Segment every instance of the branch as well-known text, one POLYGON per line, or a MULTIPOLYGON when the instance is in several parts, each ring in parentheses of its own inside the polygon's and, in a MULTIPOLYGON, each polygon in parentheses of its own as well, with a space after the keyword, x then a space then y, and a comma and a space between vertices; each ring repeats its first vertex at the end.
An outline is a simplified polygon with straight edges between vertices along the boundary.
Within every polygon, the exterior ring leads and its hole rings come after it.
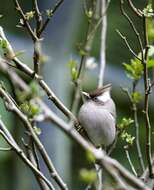
POLYGON ((18 1, 19 0, 13 0, 17 11, 18 11, 22 18, 24 22, 24 24, 27 29, 27 30, 31 37, 33 41, 37 41, 38 39, 31 27, 22 9, 18 1))
POLYGON ((107 17, 106 8, 107 10, 106 0, 101 0, 101 15, 102 19, 101 34, 101 41, 100 56, 100 67, 99 72, 98 83, 98 87, 102 87, 103 85, 104 76, 106 61, 106 41, 107 25, 107 17))
POLYGON ((128 146, 125 146, 124 148, 126 155, 128 161, 132 171, 137 178, 137 173, 131 160, 128 149, 128 146))
POLYGON ((142 16, 142 12, 134 6, 134 5, 131 0, 127 0, 129 4, 129 5, 132 10, 137 16, 141 18, 142 16))
MULTIPOLYGON (((137 189, 150 190, 142 181, 138 179, 130 173, 119 163, 115 160, 110 158, 109 156, 105 155, 103 151, 101 150, 96 149, 92 144, 84 139, 73 127, 69 125, 61 119, 50 110, 47 105, 44 104, 41 100, 37 99, 37 102, 40 106, 44 114, 44 119, 48 119, 49 121, 53 122, 70 137, 82 147, 87 151, 89 151, 93 154, 96 159, 104 169, 106 169, 109 175, 113 176, 113 168, 117 175, 114 175, 114 178, 117 182, 117 176, 119 176, 119 180, 121 179, 123 182, 123 178, 124 179, 130 183, 134 187, 137 189)), ((20 88, 24 90, 23 87, 24 86, 19 86, 23 83, 19 82, 16 82, 20 88)), ((10 74, 10 72, 14 72, 15 71, 10 71, 10 67, 8 70, 9 70, 8 74, 10 74)), ((2 64, 6 64, 5 62, 2 64)))
POLYGON ((48 24, 51 19, 56 11, 57 11, 60 6, 64 1, 65 0, 59 0, 50 11, 51 13, 50 17, 49 15, 48 17, 39 31, 39 35, 42 35, 40 34, 44 31, 48 24))
POLYGON ((32 171, 34 174, 35 175, 39 176, 42 180, 43 179, 51 190, 55 190, 55 189, 48 179, 38 170, 26 156, 23 151, 17 144, 13 138, 11 134, 7 129, 7 128, 4 124, 0 118, 0 133, 7 142, 11 147, 18 155, 24 162, 32 171))
MULTIPOLYGON (((25 147, 27 156, 29 159, 33 164, 35 166, 40 170, 38 159, 36 155, 36 152, 34 148, 33 149, 34 145, 33 140, 29 134, 29 143, 27 144, 23 142, 23 143, 25 147)), ((49 190, 48 186, 44 182, 39 176, 35 175, 35 179, 36 178, 41 190, 49 190)))
MULTIPOLYGON (((54 123, 62 130, 68 135, 75 141, 83 147, 86 151, 90 151, 94 156, 96 158, 96 162, 98 162, 108 173, 108 174, 112 176, 113 172, 112 173, 113 169, 115 170, 117 175, 121 178, 119 179, 123 178, 127 181, 134 187, 137 189, 146 190, 150 190, 143 182, 130 173, 117 161, 104 154, 104 153, 102 150, 98 149, 95 148, 91 143, 87 141, 73 128, 61 119, 56 115, 42 102, 37 102, 39 103, 41 108, 44 110, 45 118, 54 123)), ((114 177, 116 181, 117 181, 116 177, 114 177)))
MULTIPOLYGON (((59 109, 60 110, 69 118, 71 119, 76 123, 77 123, 77 119, 76 118, 72 113, 58 98, 51 89, 42 78, 42 77, 37 74, 35 74, 35 79, 39 84, 47 95, 48 97, 59 109)), ((19 59, 14 56, 13 57, 11 56, 12 60, 16 65, 19 70, 23 72, 29 76, 29 77, 34 78, 34 71, 27 66, 26 64, 22 63, 19 59)), ((0 38, 6 41, 7 44, 6 49, 7 51, 5 55, 3 56, 7 57, 5 58, 10 57, 9 55, 14 55, 16 55, 15 54, 10 44, 5 35, 2 27, 0 27, 0 38)))
POLYGON ((133 50, 130 46, 127 40, 126 36, 122 35, 120 31, 118 30, 115 31, 119 34, 119 35, 121 38, 125 43, 127 47, 134 57, 138 59, 140 61, 142 61, 138 56, 133 50))
POLYGON ((143 17, 143 24, 144 34, 145 48, 145 52, 144 59, 142 60, 144 71, 143 77, 144 79, 144 90, 145 94, 144 101, 144 113, 145 117, 146 133, 146 152, 148 164, 149 171, 149 175, 152 179, 154 177, 154 173, 152 165, 151 147, 151 126, 149 116, 149 96, 151 92, 151 88, 149 84, 148 73, 147 65, 148 55, 149 45, 147 33, 146 17, 144 15, 143 17))
POLYGON ((31 134, 34 141, 40 153, 43 158, 43 159, 47 166, 50 173, 50 175, 55 181, 59 186, 61 189, 66 190, 68 189, 66 185, 58 174, 54 166, 43 145, 37 136, 31 125, 31 124, 28 119, 26 115, 23 114, 12 100, 11 96, 7 94, 7 93, 4 89, 0 87, 0 95, 4 100, 5 105, 8 110, 13 112, 21 119, 24 124, 26 128, 30 133, 31 134))
MULTIPOLYGON (((135 104, 130 93, 128 90, 129 89, 123 89, 122 88, 123 92, 125 92, 128 97, 129 100, 132 106, 133 114, 134 121, 135 127, 135 141, 137 152, 139 163, 142 170, 142 174, 144 172, 145 168, 142 154, 139 140, 139 130, 138 115, 137 107, 136 102, 135 104)), ((132 92, 134 93, 136 89, 136 85, 134 82, 133 86, 133 90, 132 92)))

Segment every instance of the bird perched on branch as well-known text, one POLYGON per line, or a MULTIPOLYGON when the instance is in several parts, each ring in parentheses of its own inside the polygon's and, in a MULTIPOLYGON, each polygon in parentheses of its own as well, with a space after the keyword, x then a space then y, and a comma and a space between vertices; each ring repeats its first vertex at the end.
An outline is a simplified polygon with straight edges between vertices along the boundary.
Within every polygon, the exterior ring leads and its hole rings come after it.
POLYGON ((86 132, 88 136, 91 141, 96 147, 105 146, 105 147, 109 145, 114 141, 116 133, 116 111, 115 104, 111 97, 110 93, 111 89, 111 84, 108 84, 101 88, 97 89, 94 91, 89 93, 83 92, 82 92, 86 99, 85 103, 82 105, 79 111, 79 122, 86 132))

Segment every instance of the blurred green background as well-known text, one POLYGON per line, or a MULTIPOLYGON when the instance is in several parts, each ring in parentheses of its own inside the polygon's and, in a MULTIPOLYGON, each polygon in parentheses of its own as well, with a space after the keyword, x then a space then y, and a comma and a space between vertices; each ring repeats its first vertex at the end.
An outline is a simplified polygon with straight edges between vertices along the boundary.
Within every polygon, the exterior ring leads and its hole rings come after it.
MULTIPOLYGON (((61 8, 57 11, 46 30, 43 36, 43 53, 47 55, 49 59, 42 67, 42 72, 46 81, 59 98, 64 102, 67 107, 70 107, 74 87, 70 79, 69 70, 67 66, 68 61, 72 58, 79 61, 80 58, 76 48, 77 44, 84 41, 85 33, 87 25, 87 21, 84 15, 82 6, 84 2, 81 0, 65 0, 61 8)), ((115 31, 117 28, 126 35, 136 52, 139 52, 135 36, 131 30, 129 23, 121 16, 119 5, 119 1, 113 0, 110 4, 108 11, 107 47, 107 62, 105 74, 105 83, 113 82, 112 96, 116 103, 117 107, 117 121, 119 122, 122 117, 132 117, 130 106, 126 95, 122 92, 120 87, 127 87, 131 88, 131 80, 126 77, 122 64, 124 62, 129 63, 130 58, 133 58, 125 45, 115 31)), ((79 172, 81 168, 90 168, 94 166, 88 162, 84 152, 79 146, 79 145, 71 141, 65 134, 55 127, 43 122, 40 126, 43 132, 40 137, 41 138, 60 174, 69 185, 70 189, 77 190, 85 189, 86 185, 79 177, 79 172)), ((36 183, 35 179, 31 173, 13 152, 0 152, 0 189, 3 190, 28 190, 26 189, 33 190, 39 189, 36 183)), ((0 12, 3 16, 0 20, 0 24, 4 29, 7 36, 15 50, 25 50, 25 53, 22 58, 25 62, 27 64, 31 65, 32 61, 31 57, 33 50, 32 43, 27 33, 22 29, 16 27, 19 21, 19 18, 14 9, 13 1, 7 0, 4 1, 0 0, 0 12)), ((0 99, 0 114, 3 120, 13 134, 18 140, 19 144, 21 144, 21 136, 23 133, 20 123, 14 115, 6 112, 1 99, 0 99)), ((98 68, 91 71, 87 71, 83 82, 85 90, 95 89, 96 87, 98 68)), ((123 147, 125 144, 119 139, 116 148, 111 155, 130 170, 123 147)), ((141 134, 140 137, 143 155, 145 156, 145 143, 144 145, 145 130, 143 121, 142 109, 139 113, 140 130, 141 134)), ((100 30, 98 30, 94 43, 91 55, 95 57, 99 64, 100 30)), ((41 11, 53 6, 56 1, 51 0, 42 1, 38 0, 41 11)), ((131 11, 126 2, 126 8, 128 13, 136 24, 139 31, 141 31, 142 27, 140 22, 131 11)), ((134 164, 138 167, 135 145, 130 148, 130 154, 134 164)), ((24 8, 25 12, 31 10, 31 1, 21 0, 21 4, 24 8)), ((10 91, 11 91, 11 86, 4 75, 0 72, 0 80, 4 81, 10 91)), ((135 3, 137 7, 142 9, 146 5, 147 1, 143 0, 135 3)), ((61 116, 64 117, 53 105, 46 100, 51 108, 61 116)), ((153 101, 151 101, 150 110, 152 114, 154 110, 153 101)), ((133 124, 129 131, 134 134, 135 128, 134 130, 133 124)), ((46 173, 46 169, 41 160, 42 166, 42 170, 46 173)), ((138 86, 142 91, 142 81, 138 86)), ((4 147, 4 142, 0 139, 0 144, 4 147)), ((138 106, 142 108, 142 104, 138 106)))

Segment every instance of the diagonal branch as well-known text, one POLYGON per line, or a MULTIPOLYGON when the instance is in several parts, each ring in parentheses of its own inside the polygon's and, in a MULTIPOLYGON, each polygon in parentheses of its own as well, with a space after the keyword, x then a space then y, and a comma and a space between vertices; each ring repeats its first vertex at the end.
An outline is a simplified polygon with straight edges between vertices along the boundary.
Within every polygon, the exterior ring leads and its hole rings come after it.
POLYGON ((55 190, 55 189, 48 179, 34 166, 36 165, 33 165, 31 161, 27 158, 22 149, 20 149, 20 148, 17 144, 13 138, 11 134, 7 129, 7 128, 4 124, 0 118, 0 133, 7 142, 11 147, 19 156, 24 162, 32 171, 34 174, 35 175, 39 176, 40 178, 44 180, 51 190, 55 190))
POLYGON ((59 186, 61 189, 66 190, 68 189, 66 184, 65 184, 61 178, 58 174, 52 162, 45 149, 43 145, 37 136, 28 119, 27 116, 23 114, 15 104, 10 95, 1 87, 0 88, 0 95, 4 100, 5 105, 8 110, 13 112, 21 119, 24 124, 26 128, 30 133, 40 153, 43 158, 43 159, 47 166, 50 173, 50 175, 55 181, 59 186))

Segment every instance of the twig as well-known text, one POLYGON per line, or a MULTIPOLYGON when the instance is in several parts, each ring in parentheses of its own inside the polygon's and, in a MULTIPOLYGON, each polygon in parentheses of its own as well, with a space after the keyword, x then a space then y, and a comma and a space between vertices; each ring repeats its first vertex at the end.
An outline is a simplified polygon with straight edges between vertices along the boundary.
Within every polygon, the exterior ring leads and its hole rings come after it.
POLYGON ((139 33, 132 20, 125 11, 123 7, 124 3, 124 1, 122 0, 120 0, 120 6, 122 14, 127 20, 129 23, 131 27, 134 32, 134 33, 136 36, 139 43, 140 49, 142 56, 143 58, 143 51, 144 51, 142 42, 141 37, 139 33))
MULTIPOLYGON (((75 84, 75 92, 72 105, 71 107, 71 111, 75 114, 76 114, 80 98, 81 87, 80 83, 83 77, 83 74, 85 69, 85 65, 88 57, 89 57, 92 47, 93 41, 96 31, 98 27, 101 22, 101 20, 98 20, 98 22, 95 22, 94 16, 95 16, 94 10, 95 12, 95 8, 96 7, 92 6, 93 16, 90 18, 88 18, 88 24, 85 39, 83 50, 85 52, 81 57, 81 59, 78 71, 77 78, 75 84)), ((86 7, 84 10, 86 15, 86 7)))
MULTIPOLYGON (((37 74, 35 74, 35 80, 38 81, 39 84, 47 95, 50 100, 69 118, 73 120, 76 124, 77 120, 76 118, 72 113, 58 98, 51 89, 42 78, 42 77, 37 74)), ((20 70, 32 78, 34 77, 34 71, 25 64, 20 61, 17 57, 11 56, 11 59, 16 65, 20 70)), ((5 35, 2 27, 0 27, 0 38, 5 40, 7 44, 6 50, 7 48, 7 53, 5 55, 6 59, 10 55, 15 55, 15 54, 10 44, 5 35)))
POLYGON ((107 24, 107 20, 106 5, 107 7, 106 2, 106 0, 101 0, 101 15, 102 19, 101 32, 101 41, 100 56, 100 67, 99 72, 98 83, 98 87, 102 87, 103 85, 104 76, 106 61, 106 40, 107 24))
POLYGON ((29 158, 28 160, 22 149, 20 149, 20 148, 15 141, 12 136, 10 132, 9 132, 4 124, 0 118, 0 133, 7 142, 11 147, 19 156, 24 162, 32 171, 35 175, 39 176, 40 178, 44 180, 51 190, 55 190, 55 189, 48 179, 31 163, 33 162, 30 162, 29 158))
MULTIPOLYGON (((32 140, 31 136, 29 136, 29 143, 27 144, 24 143, 25 149, 26 147, 26 152, 29 159, 33 164, 34 165, 40 170, 37 156, 36 155, 35 149, 32 147, 34 146, 33 139, 32 140)), ((44 182, 39 176, 35 175, 35 179, 36 178, 41 190, 49 190, 48 186, 44 182)))
POLYGON ((36 33, 38 37, 39 39, 40 37, 40 36, 39 32, 42 26, 42 15, 39 9, 38 2, 38 0, 33 0, 33 4, 35 13, 36 21, 36 33))
POLYGON ((43 158, 43 159, 47 166, 50 173, 50 175, 55 181, 59 186, 61 189, 66 190, 68 189, 66 184, 63 181, 57 172, 52 162, 45 149, 43 145, 37 136, 31 125, 31 124, 28 119, 27 116, 22 113, 14 103, 10 97, 3 88, 0 87, 0 95, 4 100, 6 108, 11 111, 15 113, 21 119, 24 124, 26 128, 30 133, 31 134, 34 141, 40 153, 43 158))
POLYGON ((137 178, 137 173, 131 160, 128 149, 128 146, 125 146, 124 148, 126 155, 127 158, 132 171, 137 178))
POLYGON ((137 16, 141 18, 142 16, 142 15, 141 11, 137 9, 134 5, 131 0, 127 0, 132 10, 137 16))
POLYGON ((125 43, 130 52, 135 56, 133 57, 135 57, 140 61, 142 61, 134 51, 133 51, 128 42, 126 36, 122 35, 120 31, 118 30, 116 30, 116 31, 125 43))
POLYGON ((65 0, 59 0, 50 11, 51 11, 52 14, 49 16, 48 17, 44 23, 39 31, 39 35, 42 35, 40 34, 44 31, 48 24, 50 20, 54 14, 58 9, 60 6, 64 1, 65 0))
MULTIPOLYGON (((134 102, 130 93, 128 90, 129 89, 122 89, 126 94, 127 95, 131 105, 132 105, 133 115, 135 127, 135 141, 137 152, 137 154, 139 161, 140 166, 142 170, 143 173, 145 169, 145 168, 142 154, 139 140, 139 126, 137 112, 137 107, 135 102, 134 102)), ((136 85, 133 84, 133 90, 131 91, 135 92, 136 85)))
POLYGON ((11 151, 12 149, 12 147, 6 148, 4 148, 0 147, 0 151, 11 151))
POLYGON ((13 0, 17 11, 18 11, 22 18, 24 22, 25 26, 26 27, 28 32, 33 40, 33 41, 37 41, 38 39, 31 27, 22 9, 18 1, 19 0, 13 0))
POLYGON ((142 60, 144 71, 143 77, 144 79, 144 90, 145 94, 144 101, 144 113, 145 117, 146 131, 146 152, 148 164, 149 170, 149 175, 151 178, 154 177, 154 173, 152 165, 151 147, 151 126, 149 116, 149 102, 150 88, 148 80, 148 72, 147 65, 148 55, 149 45, 147 33, 146 17, 144 15, 143 17, 143 25, 144 33, 145 49, 144 60, 142 60))

